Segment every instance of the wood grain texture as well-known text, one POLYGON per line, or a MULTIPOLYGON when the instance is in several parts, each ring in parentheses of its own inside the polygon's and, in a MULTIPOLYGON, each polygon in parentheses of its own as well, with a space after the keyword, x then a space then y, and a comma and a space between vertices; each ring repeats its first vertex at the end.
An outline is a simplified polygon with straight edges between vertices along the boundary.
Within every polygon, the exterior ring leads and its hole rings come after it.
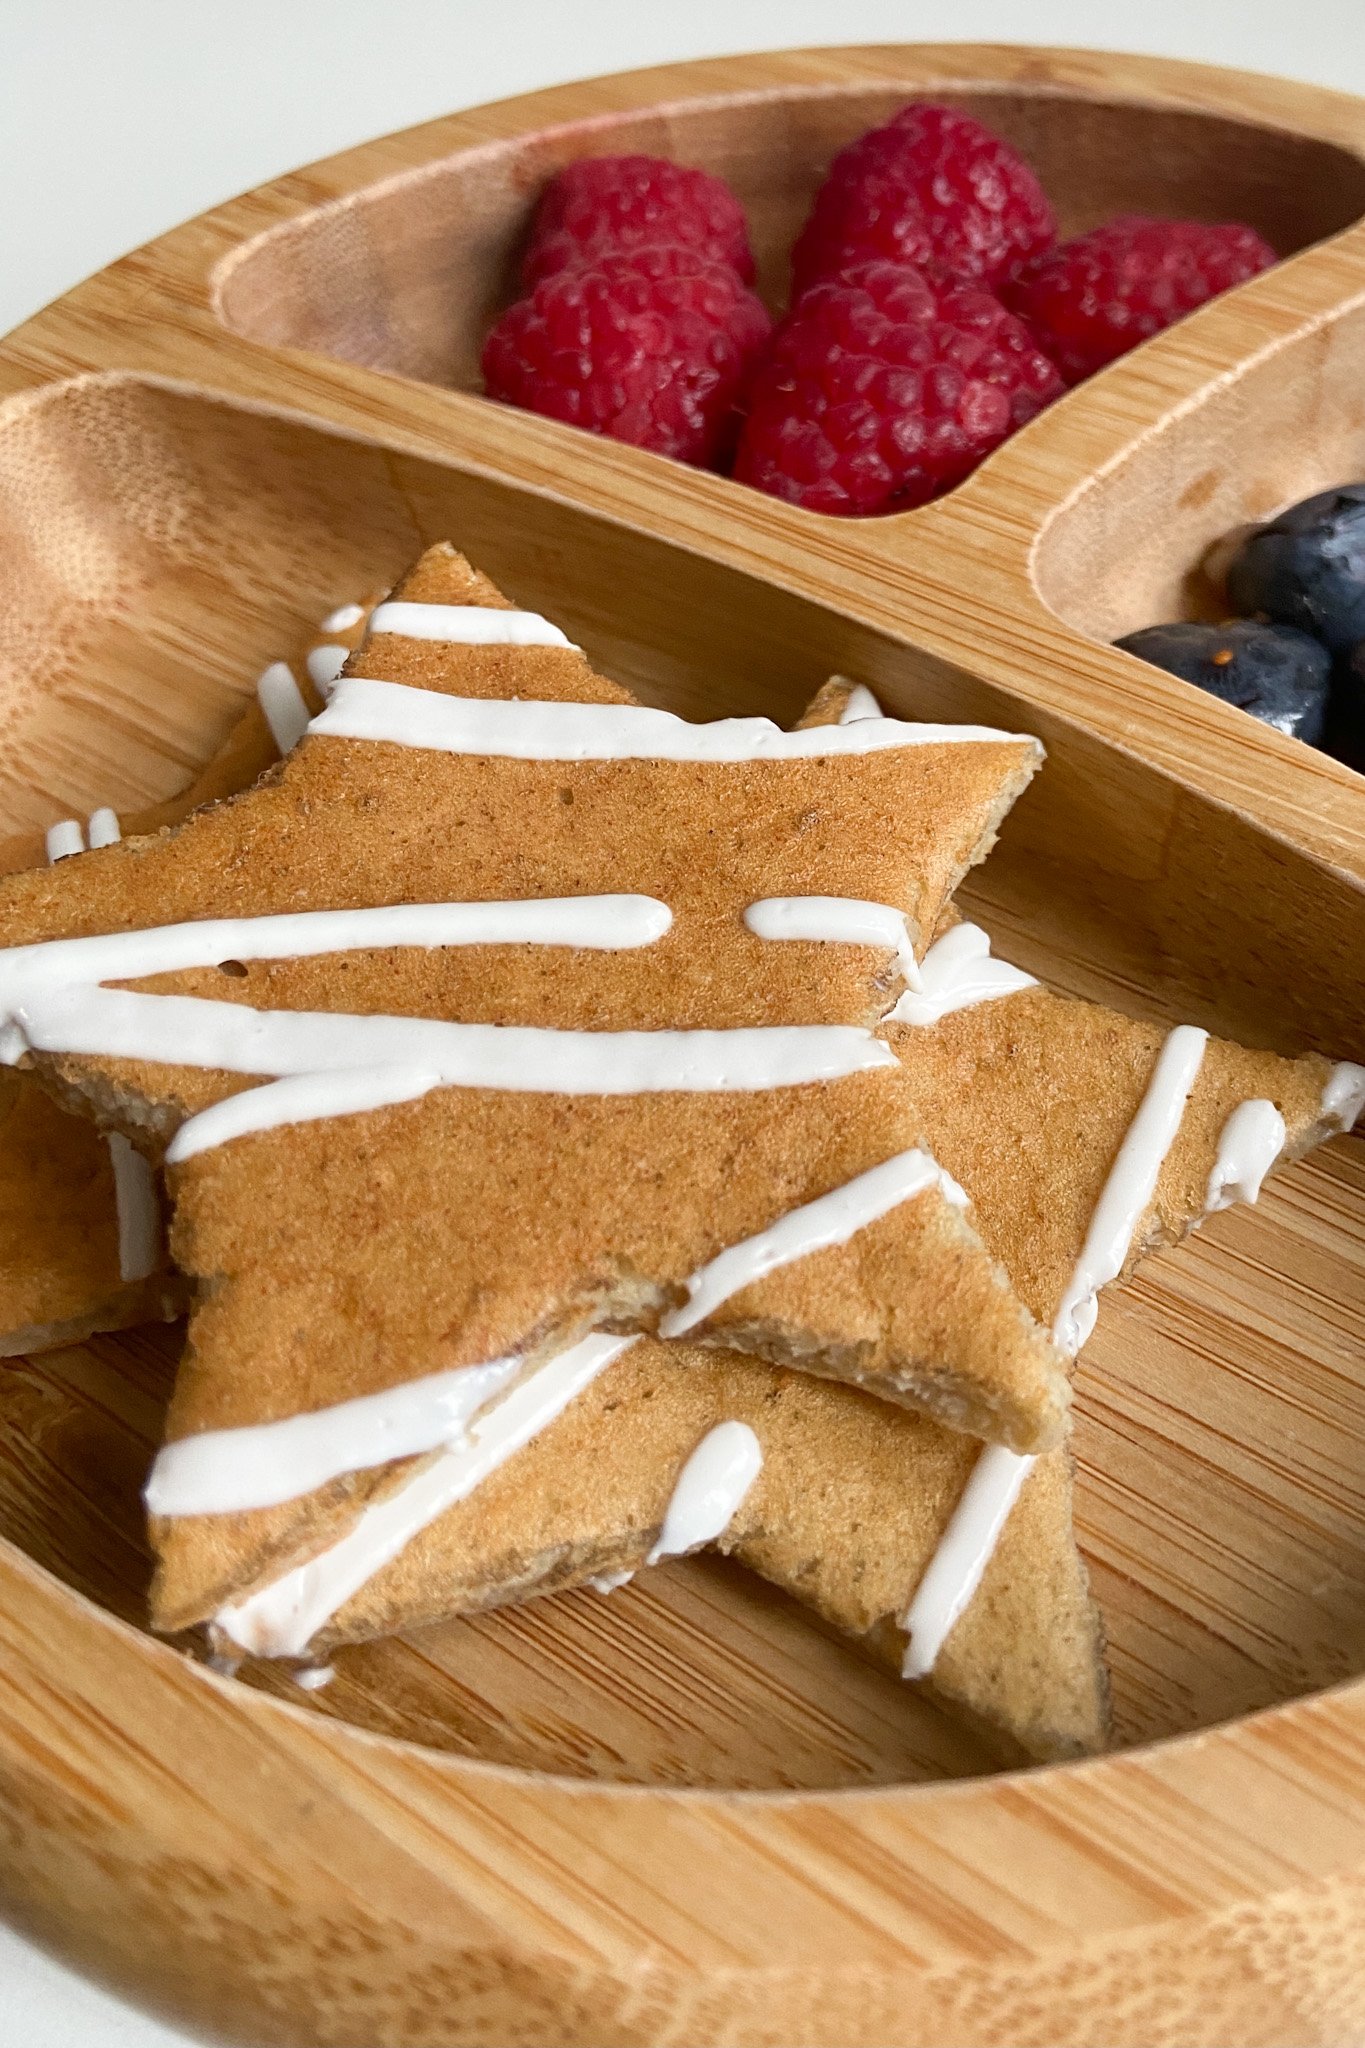
MULTIPOLYGON (((224 739, 251 678, 316 620, 447 535, 646 698, 694 714, 760 709, 789 722, 829 670, 855 675, 898 710, 1040 731, 1050 762, 969 894, 1005 952, 1077 991, 1277 1044, 1365 1052, 1365 806, 1358 777, 1097 642, 1169 605, 1199 607, 1198 556, 1222 527, 1360 466, 1365 450, 1365 107, 1273 80, 1087 53, 945 47, 784 53, 598 80, 392 136, 234 201, 92 278, 0 347, 0 843, 69 811, 166 799, 224 739), (1122 205, 1244 214, 1297 256, 1073 393, 941 504, 880 522, 837 523, 484 401, 467 388, 477 331, 506 291, 531 192, 549 167, 588 150, 658 148, 723 170, 751 206, 767 288, 780 292, 780 249, 830 151, 902 98, 925 90, 983 109, 1036 156, 1070 226, 1122 205)), ((237 2039, 285 2044, 650 2043, 1335 2048, 1365 2032, 1365 1373, 1365 1145, 1337 1142, 1108 1299, 1079 1380, 1080 1525, 1110 1632, 1122 1753, 1093 1764, 993 1777, 972 1739, 751 1581, 710 1562, 664 1570, 610 1600, 580 1594, 348 1654, 333 1687, 306 1699, 276 1673, 228 1683, 142 1633, 147 1561, 136 1498, 175 1357, 173 1333, 134 1333, 0 1369, 0 1884, 14 1916, 139 1997, 237 2039)))

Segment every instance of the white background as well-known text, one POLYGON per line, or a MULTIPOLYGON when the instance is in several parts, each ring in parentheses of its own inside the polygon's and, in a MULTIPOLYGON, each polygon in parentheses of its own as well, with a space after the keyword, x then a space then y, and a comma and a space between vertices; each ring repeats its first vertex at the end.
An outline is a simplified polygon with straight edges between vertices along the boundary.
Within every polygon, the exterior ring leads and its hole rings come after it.
MULTIPOLYGON (((369 137, 458 108, 582 76, 685 57, 812 43, 959 40, 1043 42, 1136 50, 1271 71, 1365 94, 1365 4, 1360 0, 951 0, 686 0, 255 0, 0 0, 0 332, 127 249, 247 187, 369 137)), ((0 1926, 0 2040, 12 2048, 169 2048, 187 2038, 111 2000, 0 1926)))

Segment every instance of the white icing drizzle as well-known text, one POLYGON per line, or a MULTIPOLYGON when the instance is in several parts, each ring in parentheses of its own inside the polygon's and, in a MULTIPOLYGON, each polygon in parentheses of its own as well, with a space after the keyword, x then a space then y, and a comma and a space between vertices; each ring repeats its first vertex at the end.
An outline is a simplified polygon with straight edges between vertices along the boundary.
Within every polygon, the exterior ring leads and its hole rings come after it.
POLYGON ((371 616, 369 636, 390 634, 409 638, 472 645, 542 646, 569 647, 573 645, 559 628, 536 613, 480 606, 458 606, 407 601, 388 601, 378 606, 371 616))
MULTIPOLYGON (((299 1066, 294 1076, 226 1098, 182 1124, 166 1153, 170 1165, 236 1137, 285 1125, 364 1112, 416 1099, 438 1088, 458 1086, 566 1094, 714 1093, 759 1091, 833 1079, 895 1063, 895 1055, 871 1034, 851 1027, 800 1026, 687 1032, 588 1032, 336 1016, 331 1013, 284 1013, 301 1021, 289 1049, 299 1066), (394 1064, 386 1028, 411 1025, 430 1035, 412 1043, 428 1057, 415 1064, 394 1064), (382 1064, 366 1066, 341 1058, 356 1042, 339 1034, 381 1026, 366 1042, 380 1049, 382 1064), (327 1051, 337 1056, 337 1070, 318 1071, 318 1034, 330 1035, 327 1051)), ((122 1001, 165 1004, 189 999, 133 997, 122 1001)), ((175 1056, 176 1031, 168 1028, 165 1058, 175 1056)), ((236 1071, 279 1072, 278 1060, 265 1065, 236 1071)), ((249 1013, 271 1024, 280 1013, 249 1013)), ((282 1036, 272 1039, 272 1052, 283 1051, 282 1036)), ((203 1064, 223 1065, 216 1055, 203 1064)))
POLYGON ((148 1513, 161 1517, 230 1513, 271 1507, 314 1491, 333 1478, 460 1443, 473 1416, 518 1377, 520 1360, 510 1358, 430 1374, 372 1394, 272 1422, 202 1432, 165 1444, 154 1461, 143 1494, 148 1513))
POLYGON ((335 1669, 331 1664, 309 1666, 296 1671, 293 1675, 295 1684, 301 1689, 309 1692, 323 1689, 332 1682, 336 1675, 335 1669))
POLYGON ((307 730, 311 714, 291 668, 283 661, 276 661, 268 666, 258 678, 256 686, 257 698, 277 749, 282 756, 288 755, 307 730))
POLYGON ((171 1167, 236 1138, 287 1125, 368 1112, 417 1099, 446 1083, 440 1073, 405 1067, 382 1066, 329 1073, 312 1072, 238 1093, 186 1120, 167 1147, 166 1164, 171 1167))
POLYGON ((107 1141, 114 1176, 120 1276, 124 1282, 135 1282, 149 1277, 161 1262, 162 1227, 160 1198, 156 1175, 146 1158, 120 1133, 109 1133, 107 1141))
POLYGON ((855 1233, 907 1201, 934 1187, 955 1206, 967 1207, 968 1197, 957 1183, 926 1151, 913 1148, 898 1154, 826 1194, 788 1213, 768 1228, 722 1252, 687 1281, 688 1300, 659 1319, 659 1334, 667 1339, 680 1336, 708 1318, 727 1299, 777 1269, 826 1248, 847 1242, 855 1233))
POLYGON ((1349 1062, 1341 1062, 1334 1067, 1325 1086, 1321 1106, 1321 1114, 1339 1133, 1352 1130, 1365 1107, 1365 1067, 1349 1062))
POLYGON ((1285 1120, 1273 1102, 1265 1099, 1249 1099, 1233 1110, 1222 1128, 1205 1195, 1205 1215, 1220 1212, 1239 1202, 1255 1204, 1264 1179, 1282 1152, 1286 1136, 1285 1120))
POLYGON ((860 683, 852 685, 838 720, 840 726, 871 718, 879 718, 884 715, 877 699, 868 687, 860 683))
POLYGON ((432 949, 462 945, 531 944, 613 951, 635 949, 655 942, 671 928, 672 912, 662 901, 643 895, 620 894, 502 901, 414 904, 191 921, 146 929, 0 949, 0 1014, 12 1016, 36 995, 56 989, 138 979, 235 960, 299 959, 327 954, 392 947, 432 949))
POLYGON ((87 828, 87 844, 91 850, 117 843, 122 836, 118 816, 111 807, 99 807, 90 815, 87 828))
POLYGON ((951 1630, 973 1598, 1011 1510, 1035 1459, 998 1445, 985 1445, 979 1454, 957 1504, 901 1623, 909 1638, 902 1665, 902 1677, 915 1681, 928 1677, 951 1630))
POLYGON ((626 1569, 605 1573, 591 1575, 586 1582, 592 1589, 601 1595, 606 1596, 630 1582, 635 1576, 633 1569, 626 1569))
POLYGON ((860 755, 891 748, 944 743, 1039 743, 1027 737, 976 726, 915 724, 883 718, 787 731, 764 718, 735 718, 694 725, 666 711, 630 704, 587 704, 559 701, 459 698, 377 679, 343 677, 327 707, 309 726, 313 734, 392 743, 457 754, 554 761, 630 759, 730 763, 860 755))
POLYGON ((325 700, 332 696, 334 686, 352 650, 340 643, 324 643, 311 648, 306 657, 306 666, 311 680, 325 700))
POLYGON ((364 605, 352 602, 340 606, 325 617, 321 623, 320 630, 325 633, 339 633, 348 631, 361 622, 365 615, 364 605))
POLYGON ((46 829, 45 847, 48 863, 52 864, 86 850, 83 830, 80 822, 74 819, 67 819, 58 822, 46 829))
POLYGON ((328 1116, 343 1113, 350 1077, 363 1098, 371 1088, 395 1087, 396 1094, 381 1093, 374 1104, 410 1100, 441 1085, 560 1094, 618 1095, 669 1092, 746 1092, 805 1084, 894 1064, 896 1058, 873 1034, 856 1027, 781 1026, 709 1031, 576 1031, 331 1012, 267 1011, 213 1000, 81 987, 36 995, 15 1013, 24 1042, 33 1050, 187 1065, 240 1074, 338 1080, 337 1108, 324 1107, 325 1085, 308 1112, 306 1089, 291 1096, 261 1089, 250 1102, 234 1097, 184 1124, 168 1158, 186 1158, 185 1133, 235 1104, 227 1121, 245 1115, 245 1129, 328 1116))
POLYGON ((1093 1215, 1082 1250, 1059 1307, 1052 1332, 1055 1343, 1067 1356, 1075 1356, 1091 1333, 1096 1319, 1098 1290, 1121 1274, 1138 1224, 1152 1200, 1163 1163, 1178 1132, 1203 1059, 1208 1033, 1194 1026, 1178 1026, 1167 1035, 1140 1106, 1119 1147, 1093 1215))
POLYGON ((241 1601, 223 1608, 215 1618, 219 1629, 248 1652, 266 1656, 301 1655, 313 1637, 350 1597, 443 1512, 468 1496, 479 1484, 550 1424, 634 1339, 593 1335, 562 1352, 515 1387, 470 1426, 468 1444, 440 1453, 389 1497, 365 1509, 352 1529, 318 1556, 241 1601))
POLYGON ((727 1529, 762 1468, 763 1454, 757 1437, 749 1425, 730 1419, 711 1429, 686 1460, 680 1472, 666 1510, 660 1535, 644 1561, 651 1566, 668 1556, 679 1555, 713 1541, 727 1529))
POLYGON ((910 989, 919 986, 919 968, 909 936, 905 914, 890 906, 867 900, 821 895, 763 898, 744 909, 744 925, 760 939, 776 941, 801 940, 849 944, 888 949, 895 955, 897 968, 910 989))
POLYGON ((990 937, 979 927, 966 922, 950 929, 931 946, 920 963, 918 986, 910 985, 890 1012, 890 1020, 914 1026, 932 1026, 951 1013, 989 1001, 998 1000, 1037 985, 1034 977, 1006 962, 992 957, 990 937))

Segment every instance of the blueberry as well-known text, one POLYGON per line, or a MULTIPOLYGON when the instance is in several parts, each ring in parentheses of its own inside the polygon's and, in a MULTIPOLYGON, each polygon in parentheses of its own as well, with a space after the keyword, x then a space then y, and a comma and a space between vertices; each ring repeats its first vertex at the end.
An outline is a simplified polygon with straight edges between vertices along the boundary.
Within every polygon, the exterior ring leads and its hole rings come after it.
POLYGON ((1245 615, 1262 617, 1312 633, 1334 653, 1343 653, 1365 637, 1365 485, 1362 481, 1307 498, 1249 536, 1233 558, 1225 578, 1232 608, 1245 615))
POLYGON ((1335 676, 1325 741, 1326 749, 1357 770, 1365 773, 1365 639, 1338 660, 1335 676))
POLYGON ((1148 627, 1121 638, 1116 645, 1248 712, 1280 731, 1316 745, 1323 734, 1331 677, 1331 658, 1324 647, 1309 635, 1289 627, 1237 621, 1222 625, 1174 623, 1148 627))

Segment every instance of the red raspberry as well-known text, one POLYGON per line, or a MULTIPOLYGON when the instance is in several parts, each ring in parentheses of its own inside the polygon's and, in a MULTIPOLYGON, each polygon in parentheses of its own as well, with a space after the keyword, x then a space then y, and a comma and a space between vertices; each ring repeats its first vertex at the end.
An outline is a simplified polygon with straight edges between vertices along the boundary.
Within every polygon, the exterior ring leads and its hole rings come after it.
POLYGON ((640 154, 583 159, 567 165, 548 185, 540 198, 522 268, 528 289, 553 272, 606 253, 662 243, 688 247, 732 267, 746 283, 755 276, 744 213, 736 197, 722 181, 704 171, 640 154))
POLYGON ((1276 253, 1252 228, 1238 224, 1214 225, 1133 215, 1121 216, 1030 261, 1002 290, 1002 297, 1026 322, 1069 383, 1073 385, 1215 296, 1276 262, 1276 253))
POLYGON ((793 253, 794 292, 798 295, 816 281, 870 260, 910 262, 991 283, 1055 239, 1055 219, 1041 186, 1029 166, 1008 144, 970 117, 949 108, 915 103, 903 108, 890 122, 853 142, 836 156, 793 253))
POLYGON ((741 387, 770 330, 770 317, 729 266, 711 261, 689 249, 658 247, 605 256, 547 278, 503 315, 484 343, 483 370, 489 396, 696 465, 712 464, 729 452, 741 387))
POLYGON ((754 379, 734 473, 738 479, 812 510, 838 514, 876 514, 921 504, 955 485, 989 452, 1065 388, 1053 365, 1037 350, 1027 329, 987 289, 967 280, 943 280, 911 266, 877 262, 811 289, 778 329, 770 353, 754 379))

